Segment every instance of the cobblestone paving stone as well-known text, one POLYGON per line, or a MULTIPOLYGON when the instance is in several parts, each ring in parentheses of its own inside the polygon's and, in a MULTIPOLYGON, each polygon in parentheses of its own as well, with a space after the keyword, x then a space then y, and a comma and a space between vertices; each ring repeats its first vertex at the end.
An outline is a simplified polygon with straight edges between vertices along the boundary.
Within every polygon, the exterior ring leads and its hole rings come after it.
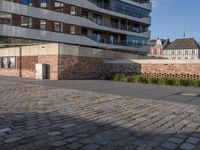
POLYGON ((0 150, 69 150, 73 149, 88 150, 179 150, 200 150, 200 106, 172 102, 168 102, 146 99, 132 98, 115 95, 81 91, 68 89, 28 84, 26 83, 18 83, 0 80, 0 150))

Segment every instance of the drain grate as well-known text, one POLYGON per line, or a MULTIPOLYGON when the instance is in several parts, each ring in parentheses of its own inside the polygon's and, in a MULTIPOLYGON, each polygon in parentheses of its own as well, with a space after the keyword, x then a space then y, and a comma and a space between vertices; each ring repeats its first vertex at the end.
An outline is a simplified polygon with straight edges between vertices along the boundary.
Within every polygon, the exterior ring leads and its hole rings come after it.
POLYGON ((176 95, 184 96, 193 97, 200 97, 200 94, 192 93, 186 93, 180 92, 182 93, 177 93, 176 95))

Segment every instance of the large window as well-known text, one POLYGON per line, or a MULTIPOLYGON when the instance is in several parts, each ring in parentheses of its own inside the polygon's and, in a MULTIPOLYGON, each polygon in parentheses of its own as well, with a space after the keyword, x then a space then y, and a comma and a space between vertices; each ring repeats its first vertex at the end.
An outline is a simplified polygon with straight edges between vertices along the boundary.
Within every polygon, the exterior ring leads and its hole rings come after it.
POLYGON ((0 24, 11 24, 12 19, 12 15, 10 14, 5 13, 1 12, 0 13, 0 24))
POLYGON ((0 57, 0 68, 16 68, 16 57, 0 57))
POLYGON ((43 8, 47 8, 47 0, 40 0, 40 7, 43 8))
POLYGON ((40 20, 40 29, 43 30, 47 30, 47 21, 45 20, 40 20))
POLYGON ((57 2, 57 0, 54 4, 54 10, 60 12, 64 12, 64 3, 60 2, 57 2))
POLYGON ((59 22, 54 22, 54 31, 57 32, 64 32, 64 24, 59 22))
POLYGON ((76 34, 76 26, 74 25, 70 25, 70 34, 76 34))
POLYGON ((23 27, 32 28, 32 18, 30 17, 25 16, 21 16, 21 26, 23 27))
POLYGON ((71 6, 70 11, 71 16, 72 15, 76 15, 76 6, 71 6))
POLYGON ((96 42, 101 42, 101 33, 97 31, 93 31, 93 40, 98 41, 96 42))
POLYGON ((95 22, 97 24, 101 25, 102 23, 102 16, 95 14, 94 14, 93 18, 93 22, 95 22))

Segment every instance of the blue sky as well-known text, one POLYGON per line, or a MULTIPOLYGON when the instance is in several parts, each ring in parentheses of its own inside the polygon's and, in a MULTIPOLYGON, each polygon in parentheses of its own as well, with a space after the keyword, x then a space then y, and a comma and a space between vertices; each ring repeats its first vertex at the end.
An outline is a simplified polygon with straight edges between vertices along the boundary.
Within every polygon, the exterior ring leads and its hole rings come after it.
POLYGON ((152 24, 151 28, 152 32, 152 38, 158 38, 156 37, 165 38, 169 38, 173 40, 177 38, 182 38, 184 34, 184 30, 186 33, 186 37, 193 37, 198 41, 200 42, 200 0, 152 0, 153 2, 152 20, 152 24))

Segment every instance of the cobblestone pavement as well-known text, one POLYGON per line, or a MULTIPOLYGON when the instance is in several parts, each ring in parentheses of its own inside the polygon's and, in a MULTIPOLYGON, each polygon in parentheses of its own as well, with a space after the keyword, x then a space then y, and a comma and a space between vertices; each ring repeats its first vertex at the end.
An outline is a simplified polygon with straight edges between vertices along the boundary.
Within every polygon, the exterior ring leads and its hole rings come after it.
POLYGON ((91 92, 86 92, 64 88, 60 88, 23 83, 11 82, 0 80, 0 150, 6 150, 10 149, 15 150, 47 150, 51 149, 66 150, 76 149, 81 150, 140 150, 174 150, 178 149, 189 150, 193 149, 200 150, 200 106, 173 102, 160 101, 147 99, 133 98, 110 94, 106 94, 91 92))

